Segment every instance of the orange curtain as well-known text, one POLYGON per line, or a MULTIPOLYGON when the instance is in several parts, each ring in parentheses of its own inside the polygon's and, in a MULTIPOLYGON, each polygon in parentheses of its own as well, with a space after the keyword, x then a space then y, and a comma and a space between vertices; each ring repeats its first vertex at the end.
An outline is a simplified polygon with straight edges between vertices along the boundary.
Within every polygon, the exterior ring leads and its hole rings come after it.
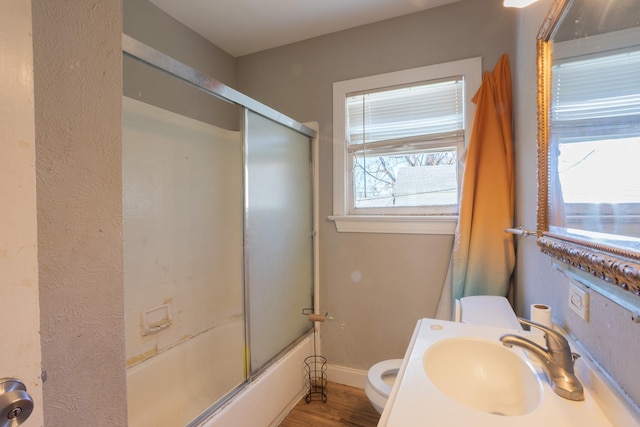
POLYGON ((503 229, 513 226, 514 208, 514 171, 512 121, 512 91, 509 59, 506 54, 501 57, 492 73, 484 72, 481 86, 472 100, 476 105, 473 128, 468 148, 463 159, 464 164, 459 217, 454 240, 453 252, 452 297, 457 298, 470 295, 507 295, 515 262, 514 237, 503 229))

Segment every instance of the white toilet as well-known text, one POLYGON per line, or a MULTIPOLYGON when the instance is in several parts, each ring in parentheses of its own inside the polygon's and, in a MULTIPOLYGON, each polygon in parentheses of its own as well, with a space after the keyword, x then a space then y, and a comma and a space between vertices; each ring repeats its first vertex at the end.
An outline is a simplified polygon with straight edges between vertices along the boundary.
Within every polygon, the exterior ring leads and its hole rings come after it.
MULTIPOLYGON (((497 296, 470 296, 456 300, 455 315, 455 320, 465 323, 521 330, 520 323, 506 298, 497 296)), ((375 409, 381 414, 387 401, 403 359, 392 359, 376 363, 369 370, 364 389, 367 396, 375 409)))
POLYGON ((366 383, 364 389, 367 396, 374 408, 381 414, 383 410, 391 391, 403 359, 391 359, 378 362, 369 369, 366 383))

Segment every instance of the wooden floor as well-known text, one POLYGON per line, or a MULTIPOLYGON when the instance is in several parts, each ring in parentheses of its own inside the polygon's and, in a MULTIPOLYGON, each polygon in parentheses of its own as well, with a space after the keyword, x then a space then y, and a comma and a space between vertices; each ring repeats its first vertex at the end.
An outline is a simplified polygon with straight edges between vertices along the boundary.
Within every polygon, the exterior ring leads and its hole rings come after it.
POLYGON ((303 398, 294 408, 280 425, 280 427, 330 427, 339 426, 362 427, 376 427, 380 416, 372 406, 362 389, 347 386, 331 382, 327 382, 327 402, 311 401, 308 405, 303 398))

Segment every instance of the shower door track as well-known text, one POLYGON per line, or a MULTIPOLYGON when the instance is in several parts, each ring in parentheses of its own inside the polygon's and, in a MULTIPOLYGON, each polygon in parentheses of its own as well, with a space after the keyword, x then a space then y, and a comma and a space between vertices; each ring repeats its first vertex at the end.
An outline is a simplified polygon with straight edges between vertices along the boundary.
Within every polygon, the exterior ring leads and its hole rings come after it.
POLYGON ((122 38, 122 51, 127 55, 175 77, 211 95, 241 106, 278 123, 312 138, 316 138, 316 131, 264 104, 216 80, 159 51, 123 33, 122 38))

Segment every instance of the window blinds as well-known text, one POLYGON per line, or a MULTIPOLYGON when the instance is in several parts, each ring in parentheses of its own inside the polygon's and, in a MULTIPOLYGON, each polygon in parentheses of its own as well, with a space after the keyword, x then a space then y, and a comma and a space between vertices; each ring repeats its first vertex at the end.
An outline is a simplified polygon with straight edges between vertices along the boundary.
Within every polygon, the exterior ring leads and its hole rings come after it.
POLYGON ((349 153, 385 147, 385 151, 407 147, 414 147, 428 145, 432 147, 456 144, 463 139, 464 119, 463 107, 464 103, 463 95, 464 83, 462 77, 457 76, 443 81, 429 82, 365 93, 347 95, 347 140, 349 153))
POLYGON ((559 138, 567 142, 598 138, 606 138, 627 137, 640 134, 640 78, 640 50, 556 64, 552 70, 552 86, 551 133, 553 138, 559 138))

